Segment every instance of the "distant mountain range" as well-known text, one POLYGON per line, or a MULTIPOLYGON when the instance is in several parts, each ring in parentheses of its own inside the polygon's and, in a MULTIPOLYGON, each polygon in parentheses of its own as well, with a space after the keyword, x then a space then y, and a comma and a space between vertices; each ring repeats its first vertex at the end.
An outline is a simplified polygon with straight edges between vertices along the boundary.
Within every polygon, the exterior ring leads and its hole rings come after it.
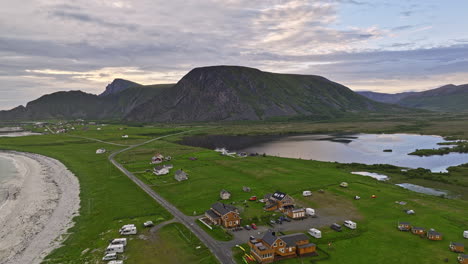
POLYGON ((367 91, 356 92, 372 100, 384 103, 396 104, 401 106, 413 108, 419 108, 434 111, 455 112, 468 111, 468 84, 462 85, 458 85, 449 84, 435 89, 419 92, 408 92, 393 94, 380 93, 367 91))
POLYGON ((373 101, 356 93, 344 86, 319 76, 270 73, 251 68, 235 66, 214 66, 193 69, 176 84, 147 85, 147 86, 121 79, 114 80, 99 96, 78 91, 58 92, 43 96, 27 104, 8 111, 0 111, 0 120, 35 120, 58 119, 110 119, 134 122, 179 122, 237 120, 264 120, 274 118, 332 118, 348 113, 368 113, 409 112, 405 108, 373 101))

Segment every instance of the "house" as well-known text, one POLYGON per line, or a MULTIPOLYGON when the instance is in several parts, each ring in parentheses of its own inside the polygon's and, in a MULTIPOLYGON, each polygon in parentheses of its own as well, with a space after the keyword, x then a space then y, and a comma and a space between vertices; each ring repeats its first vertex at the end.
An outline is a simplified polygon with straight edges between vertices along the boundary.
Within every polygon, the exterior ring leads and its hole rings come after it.
POLYGON ((450 250, 453 252, 459 253, 463 253, 464 251, 464 244, 455 242, 451 242, 449 246, 450 250))
POLYGON ((296 219, 301 219, 306 218, 306 210, 303 208, 301 208, 295 209, 294 208, 290 210, 287 210, 286 214, 289 218, 296 219))
POLYGON ((223 190, 220 191, 220 197, 222 200, 226 200, 230 199, 231 195, 231 193, 223 189, 223 190))
POLYGON ((107 151, 103 148, 98 149, 96 150, 96 154, 102 154, 106 152, 107 151))
POLYGON ((188 174, 186 174, 182 169, 178 169, 180 170, 177 170, 174 177, 175 179, 176 180, 180 182, 181 181, 188 180, 188 174))
POLYGON ((460 254, 457 259, 459 260, 457 261, 461 264, 468 264, 468 255, 462 254, 460 254))
POLYGON ((401 231, 410 231, 411 229, 411 224, 408 222, 399 222, 398 225, 398 229, 401 231))
POLYGON ((440 233, 433 230, 431 230, 427 232, 427 237, 429 240, 433 240, 436 241, 441 240, 443 239, 443 235, 440 233))
POLYGON ((288 195, 279 191, 274 192, 276 193, 265 195, 264 199, 266 202, 265 208, 263 208, 267 211, 273 211, 278 210, 282 212, 286 210, 294 207, 294 199, 288 195))
POLYGON ((157 166, 153 169, 153 173, 156 175, 165 175, 169 173, 169 167, 163 166, 157 166))
POLYGON ((215 225, 221 225, 227 228, 231 228, 240 226, 241 220, 238 209, 234 206, 218 202, 213 204, 210 209, 205 212, 205 216, 215 225))
POLYGON ((426 233, 425 229, 421 227, 411 227, 411 230, 412 234, 419 235, 425 235, 426 233))
POLYGON ((300 256, 309 256, 316 255, 316 245, 310 242, 308 236, 302 233, 298 233, 281 236, 277 236, 275 231, 268 230, 261 239, 251 237, 248 243, 251 250, 251 253, 258 263, 272 263, 272 262, 290 258, 294 258, 300 256))
POLYGON ((164 156, 159 153, 156 154, 152 157, 151 164, 158 164, 163 162, 164 156))
POLYGON ((246 186, 243 186, 242 190, 245 192, 251 192, 251 188, 246 186))

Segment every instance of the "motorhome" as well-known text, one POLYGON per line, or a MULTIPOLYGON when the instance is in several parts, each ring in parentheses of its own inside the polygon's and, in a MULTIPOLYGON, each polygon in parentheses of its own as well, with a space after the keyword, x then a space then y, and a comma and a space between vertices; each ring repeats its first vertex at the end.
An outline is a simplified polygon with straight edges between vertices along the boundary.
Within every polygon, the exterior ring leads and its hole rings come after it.
POLYGON ((312 192, 308 190, 304 191, 303 192, 303 196, 306 197, 307 197, 312 195, 312 192))
POLYGON ((137 229, 134 225, 133 227, 129 227, 122 230, 120 232, 121 235, 133 235, 137 234, 137 229))
POLYGON ((117 239, 113 239, 110 243, 112 245, 117 245, 122 244, 120 245, 126 246, 127 244, 127 239, 125 238, 115 238, 117 239))
POLYGON ((107 263, 109 264, 123 264, 124 263, 123 260, 113 260, 109 262, 107 263))
POLYGON ((317 229, 313 228, 311 228, 308 233, 312 236, 316 238, 321 238, 322 236, 321 231, 317 229))
POLYGON ((312 208, 306 208, 306 215, 311 216, 315 216, 315 210, 312 208))
POLYGON ((351 229, 355 229, 357 228, 357 224, 354 222, 349 220, 345 220, 347 221, 344 221, 344 226, 345 226, 351 229))
POLYGON ((118 245, 109 245, 106 249, 106 254, 113 253, 123 253, 124 251, 124 246, 120 244, 118 245))
POLYGON ((135 228, 136 226, 133 224, 128 224, 123 226, 122 226, 120 230, 118 231, 120 232, 124 230, 125 229, 131 228, 135 228))
POLYGON ((105 255, 102 259, 103 261, 116 260, 117 258, 117 253, 109 253, 105 255))
POLYGON ((463 237, 468 239, 468 230, 466 231, 465 232, 464 230, 463 237))

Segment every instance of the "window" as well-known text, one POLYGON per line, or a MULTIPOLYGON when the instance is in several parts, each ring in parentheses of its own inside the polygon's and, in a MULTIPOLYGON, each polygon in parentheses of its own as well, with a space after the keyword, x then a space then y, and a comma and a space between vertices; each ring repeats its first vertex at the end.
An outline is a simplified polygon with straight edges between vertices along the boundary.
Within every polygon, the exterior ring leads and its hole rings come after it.
POLYGON ((277 243, 275 243, 274 242, 273 247, 277 247, 277 243))
POLYGON ((279 246, 283 246, 283 242, 281 242, 280 241, 279 246))
POLYGON ((283 253, 284 253, 284 248, 280 248, 280 250, 279 251, 283 253))

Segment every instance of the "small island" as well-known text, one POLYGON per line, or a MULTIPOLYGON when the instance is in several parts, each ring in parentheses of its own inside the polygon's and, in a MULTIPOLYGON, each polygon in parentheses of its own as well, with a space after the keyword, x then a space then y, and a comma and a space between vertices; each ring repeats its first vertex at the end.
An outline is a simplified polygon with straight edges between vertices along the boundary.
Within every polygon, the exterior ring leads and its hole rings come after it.
POLYGON ((383 152, 392 152, 394 150, 390 149, 384 149, 383 152))

